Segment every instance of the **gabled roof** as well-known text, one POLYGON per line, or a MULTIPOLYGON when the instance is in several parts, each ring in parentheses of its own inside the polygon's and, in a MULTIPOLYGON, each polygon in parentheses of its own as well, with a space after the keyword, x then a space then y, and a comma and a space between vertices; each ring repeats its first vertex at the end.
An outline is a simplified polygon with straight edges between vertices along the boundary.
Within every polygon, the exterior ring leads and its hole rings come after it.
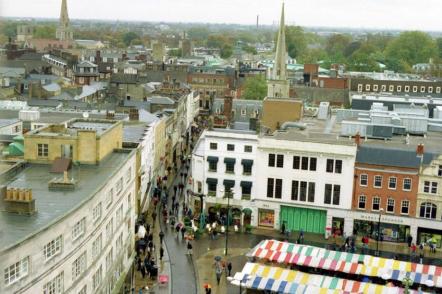
MULTIPOLYGON (((408 148, 400 149, 377 145, 375 146, 366 145, 362 144, 358 149, 356 157, 356 163, 362 163, 376 165, 390 166, 395 167, 414 168, 418 168, 420 164, 421 158, 416 155, 416 151, 410 147, 408 148)), ((425 152, 423 159, 423 164, 426 165, 430 163, 438 155, 430 152, 425 152)))
POLYGON ((77 67, 98 67, 97 65, 89 61, 85 60, 80 62, 77 64, 77 67))

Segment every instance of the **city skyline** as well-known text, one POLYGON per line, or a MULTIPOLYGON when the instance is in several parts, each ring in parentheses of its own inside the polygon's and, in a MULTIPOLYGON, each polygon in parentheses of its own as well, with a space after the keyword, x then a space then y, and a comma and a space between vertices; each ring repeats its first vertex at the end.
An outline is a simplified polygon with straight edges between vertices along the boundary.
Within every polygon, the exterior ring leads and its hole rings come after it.
MULTIPOLYGON (((131 5, 110 5, 103 0, 88 2, 82 0, 68 1, 69 15, 71 19, 91 19, 129 21, 199 23, 226 23, 250 25, 256 24, 256 16, 259 15, 259 23, 268 25, 277 23, 281 1, 259 0, 255 1, 249 0, 236 1, 230 0, 218 1, 210 0, 206 1, 190 0, 166 0, 156 3, 152 0, 137 0, 131 1, 131 5), (171 7, 175 8, 178 13, 171 13, 171 7), (150 13, 153 7, 155 13, 150 13), (201 11, 205 11, 204 15, 201 15, 201 11), (88 9, 84 9, 87 4, 88 9)), ((396 0, 361 0, 356 3, 346 0, 338 0, 331 3, 325 0, 313 0, 301 6, 297 1, 290 0, 285 2, 286 10, 286 23, 310 27, 334 27, 412 30, 442 31, 442 24, 439 20, 439 16, 442 11, 436 0, 426 0, 425 6, 420 2, 409 0, 400 1, 396 0)), ((43 0, 31 2, 24 0, 0 0, 1 17, 59 18, 61 0, 43 0)))

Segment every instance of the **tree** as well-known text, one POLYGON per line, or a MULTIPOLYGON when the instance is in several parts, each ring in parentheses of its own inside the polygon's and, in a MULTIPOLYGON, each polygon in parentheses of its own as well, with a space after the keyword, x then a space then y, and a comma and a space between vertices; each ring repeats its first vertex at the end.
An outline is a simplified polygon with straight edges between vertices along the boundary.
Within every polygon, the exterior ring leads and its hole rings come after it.
POLYGON ((244 45, 242 49, 246 52, 250 54, 256 55, 257 53, 257 51, 255 47, 247 45, 244 45))
POLYGON ((372 44, 364 43, 358 50, 354 51, 350 58, 349 65, 349 70, 360 71, 365 72, 380 71, 380 68, 374 54, 377 49, 372 44))
POLYGON ((224 59, 226 59, 232 56, 233 52, 233 48, 232 45, 228 44, 224 44, 220 51, 220 57, 224 59))
POLYGON ((438 49, 439 58, 442 58, 442 37, 439 38, 438 39, 437 37, 436 42, 438 49))
POLYGON ((263 75, 256 75, 251 77, 247 77, 245 82, 244 87, 243 93, 241 98, 251 100, 262 100, 266 96, 267 90, 267 86, 265 78, 263 75))
POLYGON ((351 42, 351 37, 347 35, 341 34, 335 34, 331 36, 326 40, 325 49, 330 56, 336 55, 340 55, 344 56, 344 52, 345 48, 347 48, 351 42))
POLYGON ((56 34, 56 26, 54 25, 45 25, 41 26, 37 26, 35 29, 34 34, 33 33, 34 38, 55 38, 56 34))
POLYGON ((134 32, 127 32, 123 34, 122 39, 122 40, 126 46, 129 46, 134 39, 138 39, 140 38, 138 34, 134 32))
POLYGON ((409 71, 411 70, 412 65, 419 63, 428 63, 430 58, 435 58, 438 54, 438 50, 435 42, 427 33, 416 31, 410 31, 402 33, 388 45, 385 52, 387 63, 398 69, 409 71))
POLYGON ((286 36, 286 43, 288 55, 292 58, 298 58, 304 54, 306 54, 305 53, 307 49, 307 45, 306 36, 302 27, 298 26, 286 26, 285 34, 286 36))
POLYGON ((176 48, 178 49, 172 49, 168 52, 169 56, 178 57, 182 57, 182 49, 180 48, 176 48))

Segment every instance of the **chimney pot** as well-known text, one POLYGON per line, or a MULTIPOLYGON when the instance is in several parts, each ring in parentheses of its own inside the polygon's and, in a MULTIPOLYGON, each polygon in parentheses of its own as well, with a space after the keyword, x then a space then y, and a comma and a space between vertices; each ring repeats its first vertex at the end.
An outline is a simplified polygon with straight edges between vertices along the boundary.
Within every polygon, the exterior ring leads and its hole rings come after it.
POLYGON ((361 142, 361 137, 358 131, 355 136, 355 142, 357 146, 360 146, 361 142))
POLYGON ((423 156, 424 152, 424 144, 420 143, 417 147, 416 152, 417 155, 419 156, 423 156))

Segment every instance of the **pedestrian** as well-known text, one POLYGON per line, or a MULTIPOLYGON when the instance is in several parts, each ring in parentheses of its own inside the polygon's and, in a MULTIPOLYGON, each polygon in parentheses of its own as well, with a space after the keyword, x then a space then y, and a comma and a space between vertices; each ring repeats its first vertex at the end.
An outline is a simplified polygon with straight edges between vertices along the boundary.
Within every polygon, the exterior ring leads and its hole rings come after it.
POLYGON ((177 237, 178 238, 179 237, 179 233, 181 228, 180 224, 177 224, 175 228, 176 229, 177 237))
POLYGON ((175 205, 176 196, 174 195, 172 198, 172 207, 176 206, 175 205))
POLYGON ((424 256, 423 252, 420 252, 419 258, 420 262, 418 263, 423 264, 423 260, 424 256))
POLYGON ((413 238, 410 234, 408 234, 407 239, 408 247, 411 247, 413 238))
POLYGON ((145 278, 146 274, 146 269, 143 263, 141 266, 141 273, 143 280, 145 278))
POLYGON ((178 217, 179 209, 179 204, 177 201, 175 204, 174 210, 175 208, 175 213, 178 217))
POLYGON ((192 248, 193 248, 191 243, 192 242, 188 241, 187 246, 187 253, 190 257, 192 254, 192 248))
POLYGON ((177 185, 173 185, 175 186, 173 187, 175 195, 176 195, 178 187, 177 185))
POLYGON ((218 260, 215 264, 215 272, 218 286, 220 283, 220 281, 222 274, 223 269, 221 264, 218 260))
POLYGON ((285 225, 285 220, 282 224, 281 229, 281 234, 285 235, 286 226, 285 225))
POLYGON ((209 284, 207 284, 204 286, 205 290, 205 294, 211 294, 212 293, 211 290, 211 285, 209 284))
POLYGON ((161 245, 160 250, 160 261, 162 261, 164 254, 164 249, 161 245))
POLYGON ((157 215, 156 211, 154 210, 152 213, 153 227, 155 226, 155 223, 157 215))
POLYGON ((184 238, 186 230, 185 226, 182 226, 181 228, 181 232, 182 240, 184 240, 184 238))
POLYGON ((161 230, 159 234, 160 242, 161 246, 163 243, 164 235, 165 235, 163 231, 161 230))
POLYGON ((228 275, 229 276, 231 276, 232 265, 233 264, 229 261, 227 265, 228 275))
POLYGON ((417 256, 416 255, 416 250, 417 248, 415 244, 413 242, 410 247, 411 251, 412 258, 413 257, 417 256))

